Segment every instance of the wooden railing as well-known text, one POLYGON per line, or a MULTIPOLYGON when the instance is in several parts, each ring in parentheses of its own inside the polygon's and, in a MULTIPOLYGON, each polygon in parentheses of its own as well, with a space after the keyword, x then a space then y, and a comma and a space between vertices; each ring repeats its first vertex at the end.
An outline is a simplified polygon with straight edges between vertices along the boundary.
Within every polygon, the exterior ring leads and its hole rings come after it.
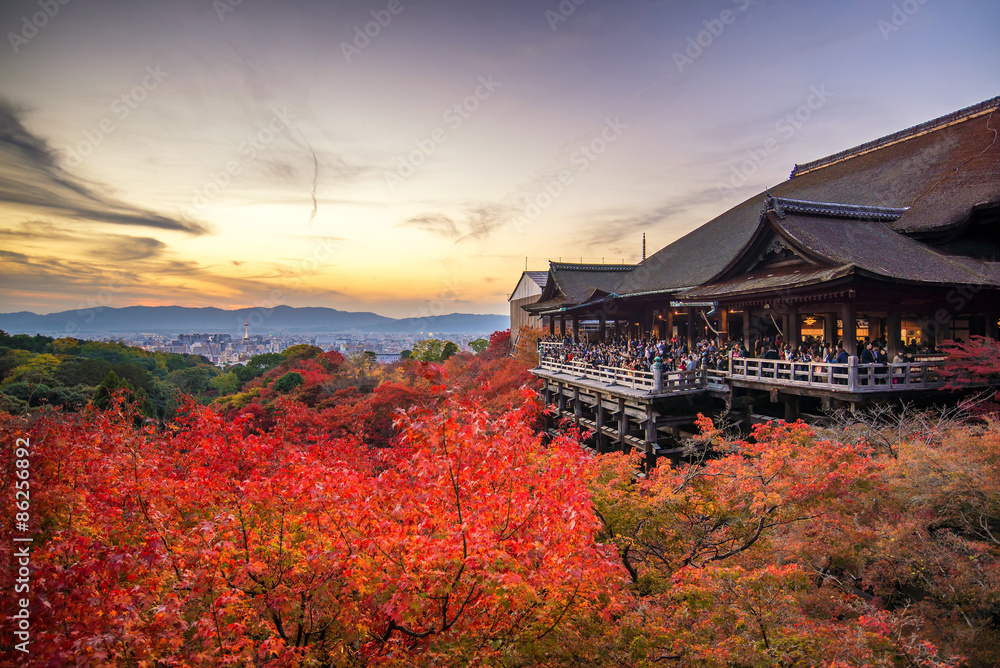
POLYGON ((781 386, 818 388, 855 393, 890 392, 902 390, 935 389, 945 386, 946 382, 939 373, 944 364, 944 359, 929 361, 894 364, 858 364, 857 357, 850 357, 847 364, 834 364, 819 362, 795 362, 749 358, 736 358, 731 361, 730 379, 753 380, 781 386))
POLYGON ((543 346, 550 350, 561 351, 561 344, 551 343, 539 343, 540 367, 553 371, 575 376, 579 379, 588 379, 598 381, 610 386, 621 386, 653 393, 668 393, 680 390, 699 389, 704 387, 705 381, 703 369, 692 372, 681 371, 663 372, 636 370, 605 366, 597 366, 573 360, 562 362, 546 359, 543 346))
POLYGON ((945 359, 896 364, 874 364, 860 365, 856 357, 850 357, 848 363, 798 362, 752 358, 733 358, 729 370, 709 370, 660 372, 591 365, 573 360, 563 362, 552 359, 553 355, 561 354, 563 344, 542 342, 539 346, 540 367, 582 379, 594 380, 610 386, 620 386, 656 394, 695 389, 728 391, 730 380, 756 381, 778 386, 822 389, 854 393, 870 393, 909 390, 938 389, 946 384, 940 373, 945 359))

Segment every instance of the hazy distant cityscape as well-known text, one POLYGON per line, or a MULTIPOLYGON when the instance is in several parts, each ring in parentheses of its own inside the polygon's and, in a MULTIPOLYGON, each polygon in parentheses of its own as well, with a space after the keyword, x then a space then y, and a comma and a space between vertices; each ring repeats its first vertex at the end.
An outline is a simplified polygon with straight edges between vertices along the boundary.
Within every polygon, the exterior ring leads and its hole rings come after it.
POLYGON ((158 334, 138 334, 102 339, 118 341, 150 351, 202 355, 221 368, 236 364, 243 364, 253 356, 268 353, 281 352, 292 346, 301 344, 314 345, 326 351, 336 351, 348 356, 369 352, 374 353, 377 362, 384 364, 398 361, 403 351, 410 350, 420 341, 431 338, 454 341, 462 351, 469 351, 468 342, 481 338, 488 338, 489 333, 439 333, 435 332, 406 334, 367 334, 335 332, 330 334, 308 335, 297 334, 253 335, 246 338, 220 333, 187 333, 174 337, 158 334))
POLYGON ((101 308, 67 311, 41 315, 28 312, 0 314, 0 329, 12 334, 43 335, 118 342, 152 351, 202 355, 221 368, 245 362, 255 355, 282 351, 297 344, 314 345, 326 351, 335 350, 347 356, 368 352, 373 353, 380 364, 398 360, 402 352, 427 339, 451 340, 462 350, 467 350, 469 342, 510 327, 509 316, 474 314, 446 314, 397 319, 366 312, 352 312, 323 308, 297 308, 281 306, 270 309, 230 309, 134 306, 121 308, 101 308))

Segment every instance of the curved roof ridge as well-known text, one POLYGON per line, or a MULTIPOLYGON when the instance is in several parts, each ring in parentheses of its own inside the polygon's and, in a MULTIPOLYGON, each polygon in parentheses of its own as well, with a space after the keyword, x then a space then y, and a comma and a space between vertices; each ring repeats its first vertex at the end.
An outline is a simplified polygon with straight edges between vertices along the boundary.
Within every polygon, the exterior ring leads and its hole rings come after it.
POLYGON ((1000 106, 1000 95, 993 98, 937 118, 833 154, 807 163, 795 165, 789 178, 793 178, 835 163, 934 131, 953 124, 996 111, 1000 106))
POLYGON ((794 199, 769 196, 765 200, 764 214, 772 211, 783 217, 788 213, 863 220, 875 220, 885 222, 893 222, 897 220, 907 211, 909 207, 885 207, 865 205, 833 203, 794 199))
POLYGON ((550 261, 550 268, 558 270, 575 271, 630 271, 639 265, 633 264, 602 264, 574 263, 550 261))

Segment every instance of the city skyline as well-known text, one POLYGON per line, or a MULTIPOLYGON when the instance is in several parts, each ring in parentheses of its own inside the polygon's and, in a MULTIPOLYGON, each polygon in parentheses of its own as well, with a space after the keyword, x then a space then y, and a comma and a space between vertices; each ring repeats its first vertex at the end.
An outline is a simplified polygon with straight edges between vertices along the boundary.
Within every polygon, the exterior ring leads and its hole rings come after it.
POLYGON ((104 1, 19 0, 0 9, 6 42, 0 68, 7 85, 0 106, 0 310, 44 313, 91 306, 175 305, 238 308, 282 304, 364 310, 400 318, 452 313, 507 313, 506 299, 524 265, 544 269, 544 258, 638 262, 643 232, 651 253, 763 189, 784 180, 793 167, 992 97, 1000 90, 999 49, 991 29, 1000 19, 1000 7, 988 2, 855 2, 805 7, 785 0, 732 0, 710 3, 559 1, 535 3, 409 1, 269 4, 240 0, 154 5, 104 1))

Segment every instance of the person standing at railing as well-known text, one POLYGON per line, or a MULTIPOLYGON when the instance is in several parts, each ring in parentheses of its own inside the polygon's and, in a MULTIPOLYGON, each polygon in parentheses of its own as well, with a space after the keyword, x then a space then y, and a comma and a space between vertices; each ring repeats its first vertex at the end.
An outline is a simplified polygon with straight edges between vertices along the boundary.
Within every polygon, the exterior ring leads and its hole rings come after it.
POLYGON ((907 361, 900 351, 897 351, 892 361, 892 377, 893 375, 892 384, 899 384, 903 383, 905 374, 905 369, 904 367, 907 361))
POLYGON ((876 361, 876 356, 872 344, 869 340, 861 354, 860 359, 860 364, 874 364, 876 361))

